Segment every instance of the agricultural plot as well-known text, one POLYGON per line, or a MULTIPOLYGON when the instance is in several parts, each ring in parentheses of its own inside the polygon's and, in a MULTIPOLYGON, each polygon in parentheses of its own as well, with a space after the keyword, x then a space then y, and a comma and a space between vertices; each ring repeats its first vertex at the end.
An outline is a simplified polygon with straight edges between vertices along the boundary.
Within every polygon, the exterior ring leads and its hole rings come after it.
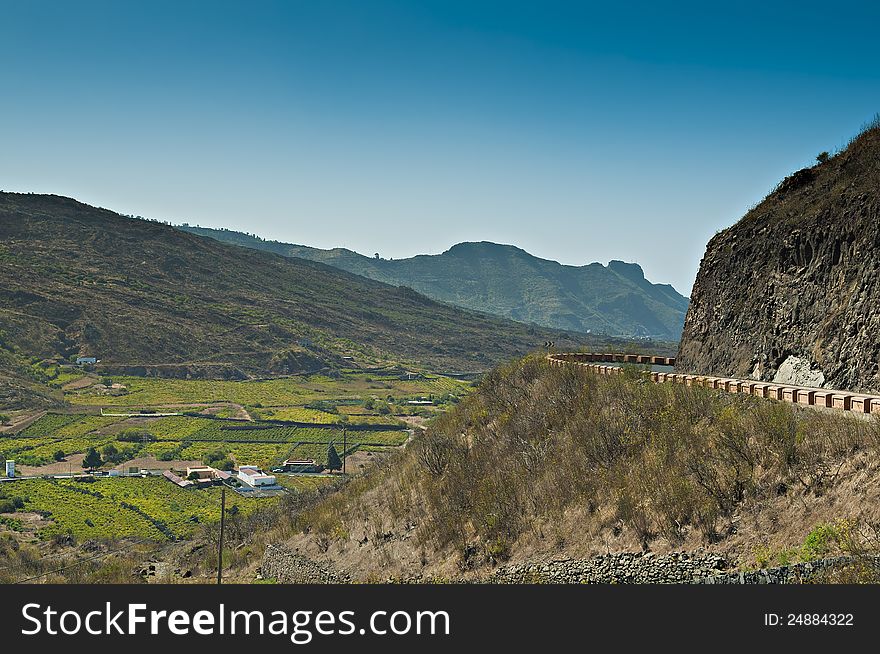
POLYGON ((186 441, 181 442, 169 441, 160 441, 147 444, 141 451, 140 455, 151 455, 159 459, 174 460, 178 459, 191 460, 204 460, 208 454, 220 452, 225 456, 230 457, 237 464, 257 465, 265 468, 276 464, 283 460, 292 445, 288 443, 227 443, 207 441, 196 442, 186 441))
MULTIPOLYGON (((328 452, 328 444, 319 443, 303 443, 289 447, 285 453, 285 458, 308 460, 314 460, 321 465, 326 465, 328 452)), ((336 446, 338 454, 342 455, 342 446, 341 442, 336 446)), ((350 452, 353 446, 349 444, 348 448, 350 452)))
MULTIPOLYGON (((237 404, 248 408, 255 421, 229 420, 195 416, 137 417, 133 418, 87 414, 47 414, 17 434, 0 437, 0 459, 15 459, 20 465, 39 467, 85 451, 94 446, 109 461, 105 467, 134 458, 151 456, 161 460, 211 461, 214 465, 251 464, 268 469, 290 458, 312 459, 325 465, 330 442, 343 455, 343 427, 347 427, 345 442, 348 455, 358 451, 385 451, 403 445, 410 434, 393 415, 381 415, 390 399, 401 407, 412 397, 467 394, 470 384, 452 379, 430 375, 403 381, 397 375, 348 371, 339 377, 317 376, 246 382, 113 377, 128 388, 127 395, 103 395, 86 388, 65 393, 65 398, 74 405, 106 406, 108 412, 136 413, 168 407, 170 411, 201 411, 208 407, 219 417, 241 417, 237 404), (298 422, 304 426, 282 426, 266 420, 298 422), (360 425, 379 426, 378 430, 356 429, 360 425)), ((133 538, 160 540, 186 538, 201 524, 219 519, 219 489, 182 489, 159 478, 102 478, 90 483, 42 478, 15 481, 16 493, 26 498, 25 508, 51 517, 40 535, 45 538, 71 533, 77 540, 133 538)), ((321 477, 290 477, 280 474, 278 479, 287 489, 307 491, 333 480, 321 477)), ((277 499, 236 497, 233 502, 241 512, 277 499)))
POLYGON ((140 429, 150 434, 159 440, 186 440, 191 436, 203 430, 210 430, 213 425, 222 423, 209 419, 180 416, 174 416, 148 420, 140 429))
POLYGON ((406 425, 403 421, 393 416, 371 415, 354 415, 349 417, 348 424, 351 425, 360 425, 364 424, 371 425, 384 425, 392 427, 406 425))
MULTIPOLYGON (((188 441, 278 443, 290 443, 300 441, 313 441, 328 442, 342 439, 342 425, 330 427, 310 427, 284 426, 262 422, 230 421, 183 417, 161 418, 143 426, 142 430, 150 434, 157 441, 188 441)), ((406 439, 406 431, 398 429, 360 431, 350 427, 347 431, 349 440, 365 440, 386 442, 390 444, 402 444, 406 439)), ((380 425, 397 426, 401 423, 395 420, 392 424, 385 420, 374 423, 380 425)))
POLYGON ((57 439, 41 439, 33 438, 4 438, 0 439, 0 459, 14 459, 21 460, 22 455, 28 456, 33 450, 47 443, 56 443, 57 439))
MULTIPOLYGON (((39 512, 50 517, 53 523, 40 532, 40 537, 49 538, 58 535, 69 534, 79 541, 94 539, 140 538, 159 541, 185 538, 193 533, 200 524, 220 520, 220 489, 181 489, 160 478, 120 478, 116 479, 102 479, 89 483, 66 480, 24 480, 16 483, 15 492, 26 498, 24 510, 39 512)), ((259 506, 260 500, 236 497, 227 506, 237 506, 240 512, 248 512, 259 506)))
POLYGON ((19 465, 40 466, 52 462, 56 452, 62 452, 65 457, 74 454, 83 453, 90 447, 100 448, 112 442, 120 449, 131 444, 115 441, 114 436, 104 436, 102 437, 51 438, 41 438, 35 437, 14 439, 0 438, 0 459, 14 459, 19 465))
POLYGON ((56 414, 46 414, 19 434, 26 437, 77 437, 82 436, 120 421, 122 418, 79 414, 64 415, 56 414))
MULTIPOLYGON (((288 444, 280 443, 276 444, 260 443, 230 443, 220 445, 219 449, 223 450, 237 465, 256 465, 267 468, 283 460, 289 448, 288 444)), ((182 450, 183 458, 204 459, 205 455, 218 449, 218 444, 209 442, 197 442, 182 450)))
POLYGON ((342 416, 318 410, 302 407, 283 407, 285 408, 268 409, 261 412, 264 419, 287 421, 315 423, 338 423, 342 421, 342 416))
POLYGON ((113 378, 128 388, 127 394, 115 396, 103 395, 87 390, 67 394, 65 398, 73 404, 127 407, 142 407, 179 404, 232 403, 258 408, 299 407, 314 401, 356 400, 371 397, 385 398, 389 395, 395 398, 453 394, 465 395, 471 386, 468 382, 436 375, 427 375, 411 380, 402 380, 394 376, 373 377, 365 373, 349 373, 337 378, 319 375, 261 381, 230 381, 190 380, 124 377, 113 378))
POLYGON ((36 421, 22 431, 20 435, 27 437, 53 436, 56 431, 79 420, 83 416, 73 415, 69 415, 47 414, 36 421))
POLYGON ((67 399, 74 404, 138 407, 165 405, 180 403, 232 403, 248 405, 262 404, 268 406, 291 406, 304 403, 305 392, 295 380, 283 379, 256 382, 240 381, 191 380, 120 377, 115 379, 127 387, 129 393, 117 396, 107 396, 88 392, 68 394, 67 399))
POLYGON ((279 426, 267 423, 228 422, 224 421, 186 418, 166 418, 143 429, 160 441, 183 441, 236 442, 240 441, 274 443, 294 442, 300 440, 326 440, 338 433, 341 439, 341 429, 279 426), (174 424, 163 422, 167 420, 174 421, 174 424))
POLYGON ((84 373, 76 371, 59 371, 54 377, 50 383, 53 386, 59 388, 71 382, 76 381, 85 377, 84 373))
MULTIPOLYGON (((149 434, 147 441, 118 440, 116 434, 83 433, 110 425, 121 419, 96 416, 70 416, 49 414, 23 432, 29 436, 0 438, 0 458, 16 459, 22 465, 39 466, 51 463, 59 451, 65 456, 83 453, 91 446, 100 450, 111 443, 117 451, 134 455, 152 455, 160 459, 184 459, 203 460, 206 454, 221 450, 239 464, 273 465, 279 463, 294 444, 324 444, 315 456, 307 456, 323 463, 326 459, 326 444, 333 442, 340 448, 344 437, 341 427, 301 427, 280 426, 269 423, 253 423, 178 416, 149 420, 131 427, 149 434)), ((409 435, 405 430, 360 431, 349 428, 345 440, 350 447, 357 444, 390 447, 404 445, 409 435)))

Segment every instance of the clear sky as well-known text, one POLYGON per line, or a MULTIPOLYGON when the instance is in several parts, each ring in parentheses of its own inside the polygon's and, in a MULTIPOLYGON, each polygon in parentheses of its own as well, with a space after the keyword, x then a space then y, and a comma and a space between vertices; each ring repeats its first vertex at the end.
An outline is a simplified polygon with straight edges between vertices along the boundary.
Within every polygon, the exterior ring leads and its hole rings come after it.
POLYGON ((320 247, 340 246, 393 258, 443 251, 458 241, 483 240, 515 244, 539 256, 573 264, 620 259, 640 262, 651 281, 671 283, 688 295, 708 238, 733 223, 783 176, 844 143, 880 109, 879 7, 869 2, 600 2, 499 2, 440 0, 87 2, 0 1, 0 189, 55 193, 119 211, 169 221, 239 229, 270 238, 320 247))

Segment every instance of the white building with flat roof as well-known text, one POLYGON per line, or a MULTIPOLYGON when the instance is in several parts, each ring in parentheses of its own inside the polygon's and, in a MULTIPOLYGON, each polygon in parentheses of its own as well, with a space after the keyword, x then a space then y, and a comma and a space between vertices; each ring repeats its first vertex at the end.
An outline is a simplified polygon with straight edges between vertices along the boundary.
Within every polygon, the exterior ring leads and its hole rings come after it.
POLYGON ((240 466, 238 472, 237 476, 240 481, 252 487, 269 486, 276 485, 276 477, 272 475, 267 475, 258 466, 240 466))

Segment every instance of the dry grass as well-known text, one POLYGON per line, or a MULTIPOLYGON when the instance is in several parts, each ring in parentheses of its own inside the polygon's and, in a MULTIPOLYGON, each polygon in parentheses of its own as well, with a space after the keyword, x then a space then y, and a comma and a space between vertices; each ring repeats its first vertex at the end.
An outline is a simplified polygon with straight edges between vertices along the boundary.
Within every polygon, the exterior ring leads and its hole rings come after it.
POLYGON ((855 524, 880 524, 858 487, 880 476, 873 462, 880 442, 880 423, 753 398, 676 385, 648 384, 635 369, 620 377, 602 377, 574 368, 549 368, 541 358, 529 358, 490 373, 471 397, 440 418, 390 465, 359 480, 297 516, 294 543, 305 552, 327 558, 365 576, 381 571, 454 573, 540 553, 587 555, 609 550, 641 548, 662 551, 700 547, 726 551, 743 564, 754 564, 759 548, 777 550, 800 545, 817 524, 848 520, 855 524))

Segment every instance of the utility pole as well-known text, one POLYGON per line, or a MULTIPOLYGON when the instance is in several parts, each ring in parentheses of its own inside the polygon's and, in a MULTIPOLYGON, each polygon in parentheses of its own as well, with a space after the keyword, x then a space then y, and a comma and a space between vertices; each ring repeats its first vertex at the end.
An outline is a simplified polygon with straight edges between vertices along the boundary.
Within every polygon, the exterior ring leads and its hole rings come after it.
POLYGON ((346 439, 347 431, 345 425, 343 428, 343 442, 342 465, 342 473, 344 477, 346 470, 346 461, 347 443, 346 439))
POLYGON ((225 483, 221 487, 221 514, 219 540, 218 553, 217 583, 218 585, 222 584, 222 564, 223 566, 222 557, 224 536, 225 524, 225 483))

